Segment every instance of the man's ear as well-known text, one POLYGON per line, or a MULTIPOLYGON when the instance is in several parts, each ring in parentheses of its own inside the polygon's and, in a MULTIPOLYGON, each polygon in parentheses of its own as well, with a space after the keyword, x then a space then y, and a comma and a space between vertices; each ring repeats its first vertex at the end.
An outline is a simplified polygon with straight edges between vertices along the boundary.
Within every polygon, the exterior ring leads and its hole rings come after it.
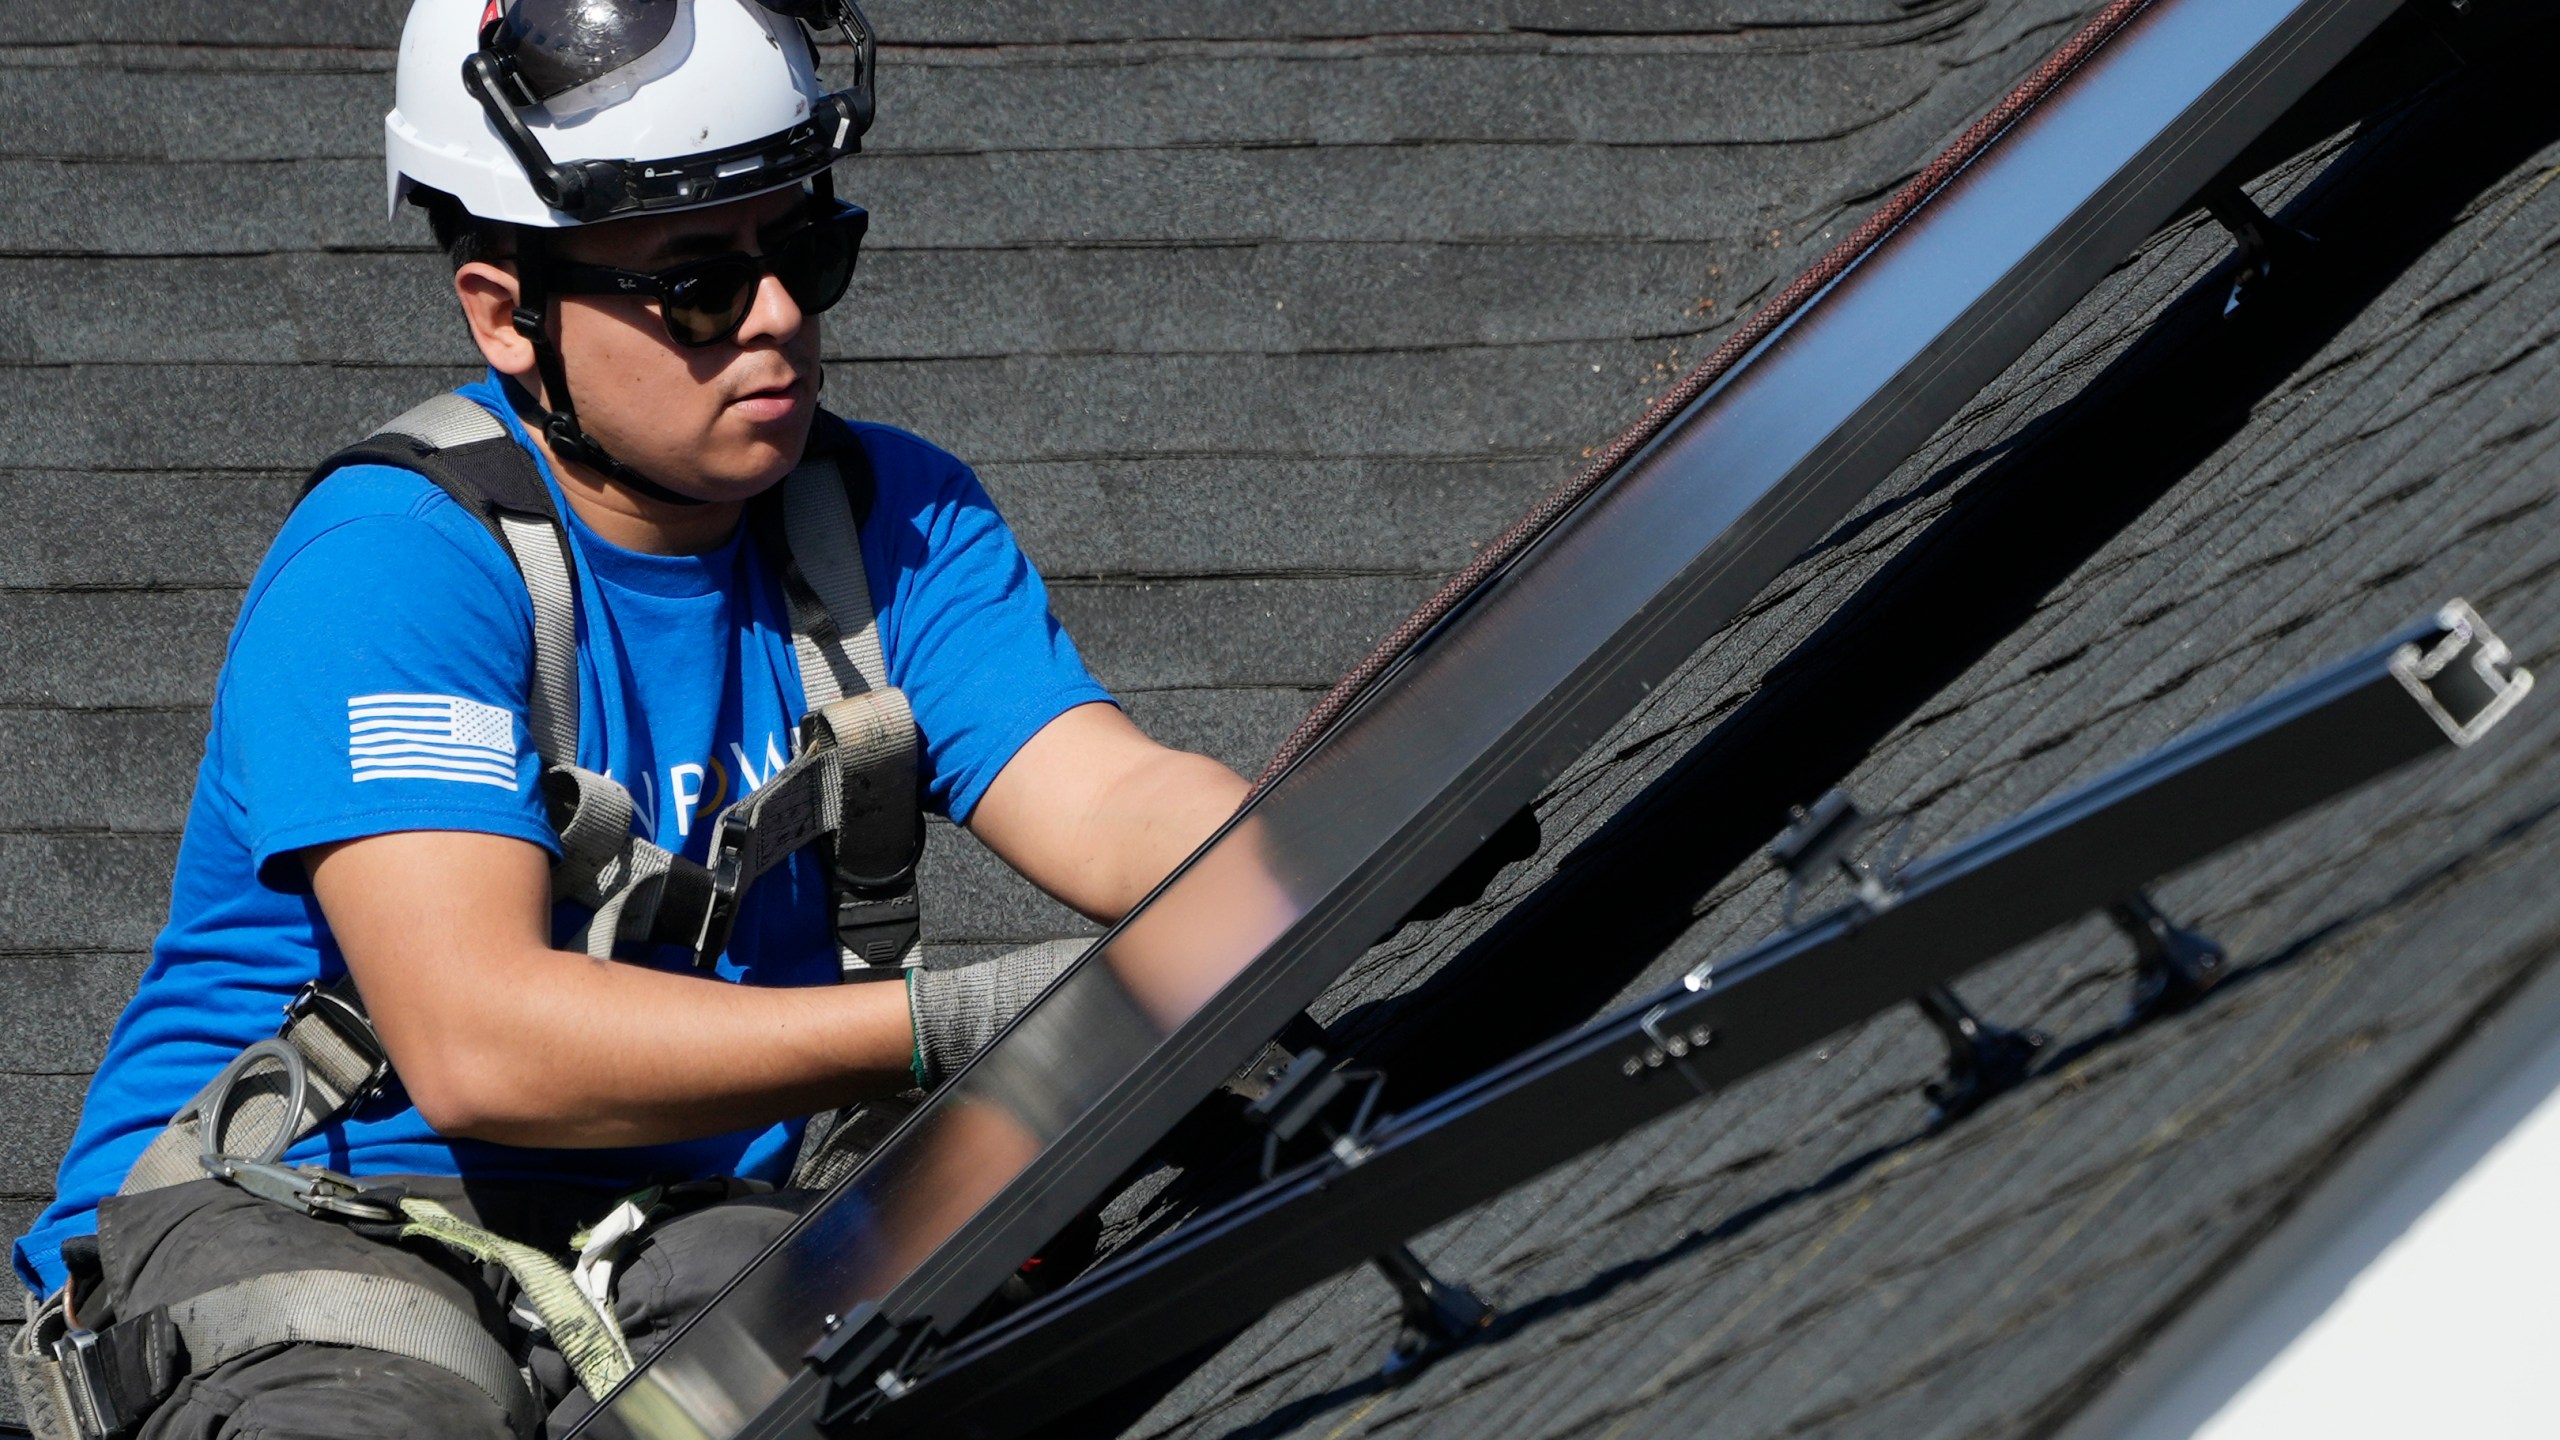
POLYGON ((536 364, 533 346, 514 328, 513 317, 520 295, 518 276, 501 264, 477 261, 460 266, 454 274, 454 289, 477 347, 491 367, 504 375, 521 379, 531 376, 536 364))

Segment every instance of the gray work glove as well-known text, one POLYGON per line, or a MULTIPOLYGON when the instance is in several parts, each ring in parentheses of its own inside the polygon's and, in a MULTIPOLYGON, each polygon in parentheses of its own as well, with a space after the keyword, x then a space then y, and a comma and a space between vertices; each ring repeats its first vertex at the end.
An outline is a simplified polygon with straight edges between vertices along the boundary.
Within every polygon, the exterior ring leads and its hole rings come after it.
POLYGON ((920 1088, 934 1089, 976 1055, 1090 946, 1090 939, 1052 941, 961 966, 910 969, 906 983, 916 1049, 910 1066, 920 1088))

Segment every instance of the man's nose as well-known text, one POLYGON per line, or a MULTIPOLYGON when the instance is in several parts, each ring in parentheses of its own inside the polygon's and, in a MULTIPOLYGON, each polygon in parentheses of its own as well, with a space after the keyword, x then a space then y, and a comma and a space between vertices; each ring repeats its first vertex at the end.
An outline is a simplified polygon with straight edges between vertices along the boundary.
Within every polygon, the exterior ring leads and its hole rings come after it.
POLYGON ((750 308, 734 338, 741 345, 755 339, 768 339, 782 343, 794 337, 806 319, 804 312, 777 276, 766 274, 759 278, 750 308))

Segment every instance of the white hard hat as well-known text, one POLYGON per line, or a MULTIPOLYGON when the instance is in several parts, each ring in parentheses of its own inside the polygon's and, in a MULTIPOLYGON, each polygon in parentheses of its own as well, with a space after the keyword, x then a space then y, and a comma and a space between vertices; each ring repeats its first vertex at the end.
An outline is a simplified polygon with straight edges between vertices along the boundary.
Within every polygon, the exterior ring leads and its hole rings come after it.
POLYGON ((852 0, 486 0, 414 0, 402 37, 394 108, 385 118, 388 197, 393 214, 414 185, 444 191, 481 219, 555 228, 642 213, 695 208, 797 184, 855 150, 872 117, 873 36, 852 0), (819 80, 812 28, 840 30, 856 46, 853 85, 831 94, 819 80))

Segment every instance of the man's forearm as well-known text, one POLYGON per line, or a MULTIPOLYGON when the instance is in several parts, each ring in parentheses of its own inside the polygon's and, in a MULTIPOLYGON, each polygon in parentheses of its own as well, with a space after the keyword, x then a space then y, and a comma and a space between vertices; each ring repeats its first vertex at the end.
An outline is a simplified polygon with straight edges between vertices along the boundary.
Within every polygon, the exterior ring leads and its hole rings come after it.
POLYGON ((585 1147, 648 1145, 747 1128, 906 1088, 913 1040, 903 986, 892 981, 786 989, 732 984, 593 958, 548 948, 548 858, 538 847, 502 837, 456 832, 407 832, 328 846, 308 858, 316 894, 413 1103, 439 1133, 523 1145, 585 1147))
MULTIPOLYGON (((580 1148, 659 1144, 762 1125, 909 1088, 912 1040, 904 985, 894 980, 852 985, 784 989, 730 984, 544 949, 513 961, 514 983, 467 1008, 448 1002, 431 1094, 410 1080, 411 1098, 439 1133, 525 1146, 580 1148)), ((416 1071, 392 1041, 395 1059, 406 1078, 416 1071)))

